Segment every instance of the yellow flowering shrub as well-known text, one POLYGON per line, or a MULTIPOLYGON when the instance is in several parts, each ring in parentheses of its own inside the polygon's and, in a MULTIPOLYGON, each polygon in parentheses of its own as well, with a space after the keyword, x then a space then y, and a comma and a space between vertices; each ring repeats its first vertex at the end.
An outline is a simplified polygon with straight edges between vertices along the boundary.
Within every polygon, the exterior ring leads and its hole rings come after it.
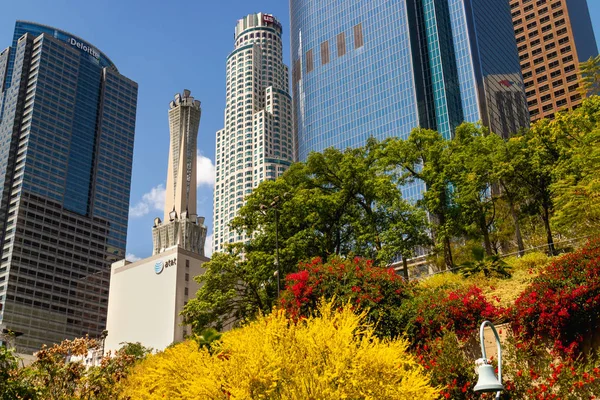
POLYGON ((431 386, 424 370, 407 351, 407 342, 403 339, 389 341, 375 338, 372 327, 364 323, 365 314, 356 314, 350 309, 335 310, 330 302, 319 306, 318 315, 295 323, 278 310, 241 328, 225 333, 220 341, 210 351, 199 347, 194 341, 187 341, 148 358, 136 366, 125 383, 124 393, 132 399, 250 399, 321 400, 358 399, 386 400, 437 399, 439 391, 431 386))

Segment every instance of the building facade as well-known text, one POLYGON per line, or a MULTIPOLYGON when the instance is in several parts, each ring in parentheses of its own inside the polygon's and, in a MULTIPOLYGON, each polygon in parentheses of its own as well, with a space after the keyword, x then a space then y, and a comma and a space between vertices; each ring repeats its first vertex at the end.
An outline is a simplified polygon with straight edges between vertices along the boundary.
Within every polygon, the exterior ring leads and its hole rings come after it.
POLYGON ((183 320, 180 313, 190 297, 193 298, 199 287, 193 278, 204 273, 203 265, 208 259, 198 254, 176 246, 148 258, 131 263, 125 260, 114 263, 112 267, 107 322, 107 334, 104 344, 105 355, 109 350, 113 353, 120 348, 124 342, 139 343, 158 351, 163 350, 170 344, 183 341, 187 335, 191 334, 191 327, 182 325, 183 320))
POLYGON ((224 128, 216 133, 216 172, 214 202, 214 251, 222 251, 227 243, 246 241, 246 237, 230 230, 228 226, 244 203, 245 197, 264 180, 274 180, 288 168, 293 160, 294 139, 293 134, 291 100, 289 89, 288 67, 282 63, 282 27, 278 20, 270 14, 259 13, 249 15, 238 21, 235 30, 234 42, 235 48, 229 55, 226 62, 226 99, 224 128))
POLYGON ((586 0, 510 0, 510 5, 529 109, 532 121, 544 118, 552 118, 557 111, 575 109, 582 101, 578 74, 581 63, 599 54, 586 0))
MULTIPOLYGON (((292 60, 292 83, 294 102, 294 125, 297 135, 297 157, 303 162, 311 151, 321 151, 331 146, 343 149, 365 145, 368 137, 384 138, 393 137, 406 138, 412 129, 418 126, 437 130, 446 137, 451 137, 455 128, 464 121, 481 122, 504 137, 529 123, 508 2, 501 1, 475 0, 378 0, 357 3, 334 0, 290 0, 292 60)), ((423 188, 419 185, 405 188, 405 196, 418 196, 423 188)))
POLYGON ((62 30, 29 22, 17 21, 12 45, 0 53, 0 327, 23 334, 17 338, 17 349, 25 354, 37 351, 40 346, 88 334, 96 338, 105 328, 111 263, 125 256, 138 85, 119 73, 118 69, 106 55, 86 41, 62 30))
POLYGON ((209 259, 203 255, 207 229, 203 224, 204 218, 196 216, 196 163, 197 139, 201 113, 200 102, 192 97, 189 90, 184 90, 183 94, 176 94, 169 107, 170 144, 165 205, 164 210, 165 222, 156 217, 153 228, 154 251, 151 257, 131 263, 125 260, 112 264, 108 305, 106 352, 118 350, 123 342, 139 342, 156 350, 162 350, 172 343, 182 341, 191 331, 189 327, 183 326, 180 314, 189 298, 194 296, 199 287, 193 278, 204 273, 202 265, 209 259))
POLYGON ((175 246, 179 246, 191 252, 203 255, 207 229, 204 225, 204 217, 198 217, 197 212, 196 188, 197 166, 197 139, 201 113, 200 102, 192 97, 189 90, 184 90, 183 94, 176 94, 175 98, 170 104, 169 114, 170 142, 164 217, 162 222, 159 217, 155 219, 153 230, 153 254, 157 254, 175 246))

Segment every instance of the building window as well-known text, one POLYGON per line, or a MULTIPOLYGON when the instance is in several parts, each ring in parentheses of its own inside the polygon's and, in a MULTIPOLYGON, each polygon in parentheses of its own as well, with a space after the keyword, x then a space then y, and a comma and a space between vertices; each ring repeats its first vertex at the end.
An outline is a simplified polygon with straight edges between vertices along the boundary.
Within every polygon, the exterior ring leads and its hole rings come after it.
POLYGON ((187 272, 185 275, 185 281, 188 282, 189 282, 189 275, 187 272))
POLYGON ((189 291, 188 287, 185 287, 184 290, 184 295, 187 296, 189 295, 189 291))
POLYGON ((328 41, 323 41, 325 42, 321 43, 320 49, 321 61, 321 65, 325 65, 326 64, 330 61, 329 48, 328 41))
POLYGON ((188 259, 186 259, 185 262, 185 267, 188 268, 190 267, 190 263, 188 259))
POLYGON ((313 50, 311 49, 306 52, 306 69, 307 73, 309 73, 314 70, 314 65, 313 50))
POLYGON ((346 48, 345 35, 343 32, 337 35, 337 53, 338 57, 340 57, 346 54, 346 48))
POLYGON ((354 48, 357 49, 363 46, 364 44, 362 25, 361 23, 360 23, 354 26, 354 48))

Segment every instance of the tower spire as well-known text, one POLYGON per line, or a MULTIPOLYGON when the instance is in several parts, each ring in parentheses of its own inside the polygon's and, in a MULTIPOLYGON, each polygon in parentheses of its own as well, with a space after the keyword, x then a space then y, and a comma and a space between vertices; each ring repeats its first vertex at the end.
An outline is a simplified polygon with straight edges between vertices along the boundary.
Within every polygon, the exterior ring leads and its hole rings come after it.
POLYGON ((196 180, 197 172, 197 139, 201 113, 200 101, 193 99, 190 91, 186 89, 183 94, 177 93, 174 100, 170 102, 169 113, 170 144, 164 212, 164 223, 157 219, 153 231, 154 255, 174 246, 179 246, 202 255, 204 251, 204 243, 206 236, 206 228, 203 224, 204 219, 197 216, 196 196, 197 188, 196 180))

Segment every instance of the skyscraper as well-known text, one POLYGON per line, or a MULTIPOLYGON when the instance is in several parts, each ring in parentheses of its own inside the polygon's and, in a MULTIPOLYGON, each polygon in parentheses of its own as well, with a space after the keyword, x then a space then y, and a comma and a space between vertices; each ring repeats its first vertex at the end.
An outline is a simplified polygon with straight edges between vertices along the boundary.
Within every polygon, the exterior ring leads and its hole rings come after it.
POLYGON ((580 87, 578 75, 581 63, 598 54, 598 50, 586 0, 543 0, 536 1, 510 0, 510 4, 514 27, 531 119, 535 120, 547 117, 553 117, 555 112, 564 109, 572 109, 578 106, 583 99, 579 91, 580 87))
POLYGON ((24 334, 17 339, 18 350, 31 353, 42 345, 84 335, 98 336, 105 327, 111 262, 125 257, 133 147, 137 101, 137 84, 121 74, 111 60, 93 45, 70 33, 40 24, 17 21, 11 46, 0 53, 0 327, 24 334))
POLYGON ((293 160, 293 138, 291 98, 289 94, 288 69, 282 59, 282 26, 274 16, 262 13, 248 15, 237 22, 234 40, 235 48, 227 57, 225 122, 224 128, 216 133, 216 177, 214 203, 214 251, 221 251, 225 244, 247 240, 247 238, 229 230, 228 225, 244 203, 244 198, 264 180, 274 180, 288 168, 293 160))
POLYGON ((204 273, 202 265, 209 259, 203 255, 207 229, 203 224, 205 218, 196 216, 196 164, 197 138, 201 113, 200 102, 192 97, 189 90, 184 90, 183 94, 177 94, 169 106, 170 143, 166 195, 164 211, 165 221, 155 217, 153 229, 154 252, 152 256, 132 263, 124 259, 112 264, 107 319, 107 335, 104 348, 108 352, 118 350, 124 342, 139 342, 156 350, 162 350, 172 343, 183 341, 190 331, 188 326, 182 326, 183 319, 180 314, 188 300, 200 287, 193 278, 204 273))
MULTIPOLYGON (((413 128, 419 126, 438 130, 446 137, 451 137, 456 126, 465 121, 476 122, 480 120, 498 134, 506 136, 529 122, 508 3, 504 1, 471 0, 377 0, 366 2, 343 2, 335 0, 290 0, 292 60, 292 79, 294 102, 294 122, 298 143, 298 159, 303 162, 311 151, 321 151, 330 146, 341 148, 362 146, 371 135, 381 140, 388 137, 406 137, 413 128)), ((418 185, 404 190, 407 197, 417 196, 423 188, 418 185)))
POLYGON ((205 217, 198 217, 196 211, 197 139, 201 113, 200 102, 191 97, 189 90, 184 90, 183 95, 177 94, 174 101, 170 102, 169 116, 170 138, 169 158, 165 201, 164 222, 156 218, 153 230, 154 254, 160 253, 174 246, 179 246, 190 251, 204 256, 204 244, 206 237, 206 228, 203 224, 205 217))

